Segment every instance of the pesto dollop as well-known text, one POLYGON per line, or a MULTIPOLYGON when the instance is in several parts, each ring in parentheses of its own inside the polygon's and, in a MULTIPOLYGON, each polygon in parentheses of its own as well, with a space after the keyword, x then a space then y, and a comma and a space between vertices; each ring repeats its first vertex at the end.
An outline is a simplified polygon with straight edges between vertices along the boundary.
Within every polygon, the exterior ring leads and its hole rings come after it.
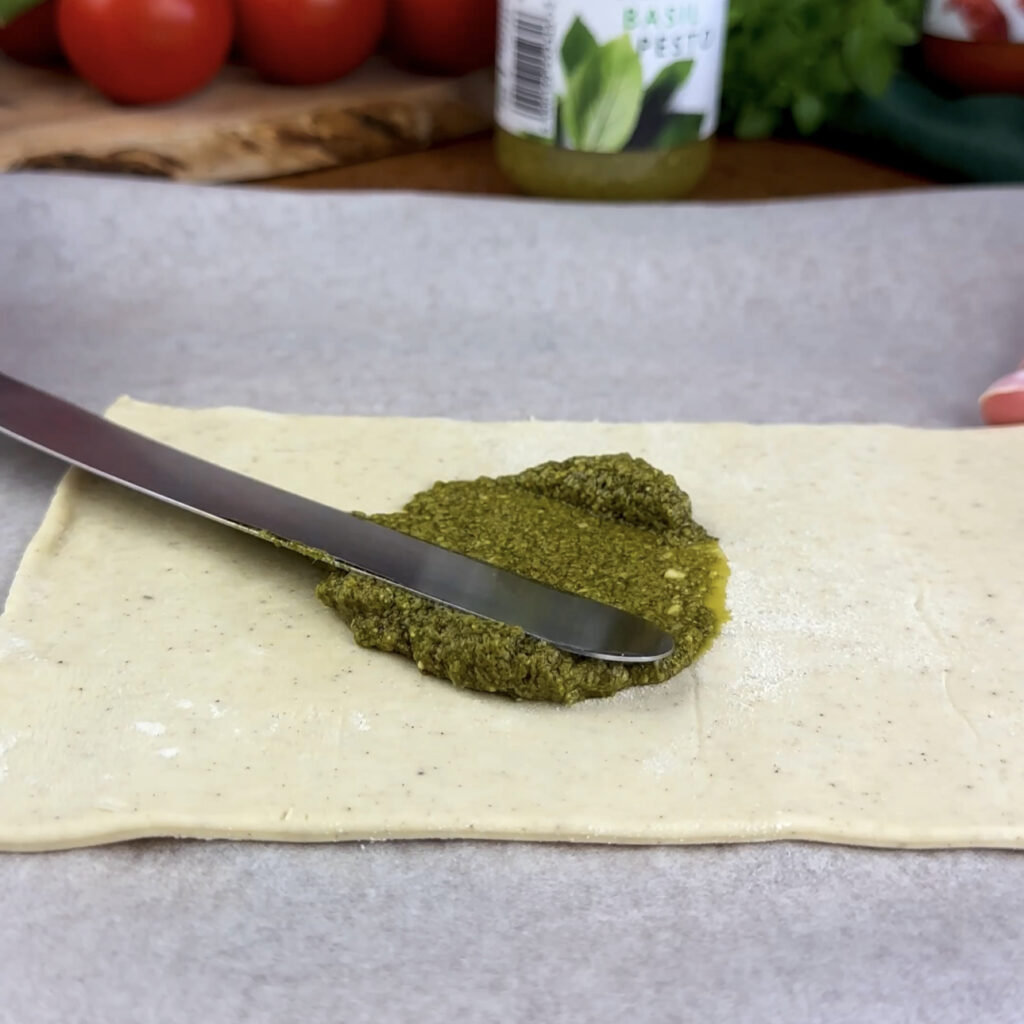
POLYGON ((367 516, 381 524, 550 585, 602 601, 648 618, 673 634, 675 652, 659 662, 627 665, 572 655, 526 634, 520 629, 455 610, 361 574, 334 569, 317 588, 318 598, 341 613, 358 644, 410 657, 422 672, 450 681, 456 686, 530 700, 572 704, 585 699, 609 696, 624 688, 664 682, 693 662, 712 642, 727 616, 724 597, 729 567, 715 538, 693 519, 690 499, 669 475, 628 454, 577 457, 543 464, 515 475, 439 483, 417 495, 399 512, 367 516))

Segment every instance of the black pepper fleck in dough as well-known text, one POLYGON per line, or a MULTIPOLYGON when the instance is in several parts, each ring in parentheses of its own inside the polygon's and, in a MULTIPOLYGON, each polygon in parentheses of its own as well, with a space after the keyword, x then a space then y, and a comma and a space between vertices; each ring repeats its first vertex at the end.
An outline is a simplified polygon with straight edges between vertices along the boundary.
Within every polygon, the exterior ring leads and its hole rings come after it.
POLYGON ((422 671, 462 687, 528 700, 573 704, 581 700, 609 696, 625 688, 663 682, 679 673, 709 647, 727 617, 724 598, 729 567, 716 539, 693 519, 690 500, 671 476, 628 454, 577 457, 543 464, 511 476, 439 483, 415 496, 400 512, 367 516, 378 523, 559 588, 572 591, 646 617, 673 634, 674 654, 656 663, 627 665, 576 656, 525 634, 521 629, 460 612, 361 574, 332 570, 317 589, 318 598, 341 613, 358 644, 410 657, 422 671))

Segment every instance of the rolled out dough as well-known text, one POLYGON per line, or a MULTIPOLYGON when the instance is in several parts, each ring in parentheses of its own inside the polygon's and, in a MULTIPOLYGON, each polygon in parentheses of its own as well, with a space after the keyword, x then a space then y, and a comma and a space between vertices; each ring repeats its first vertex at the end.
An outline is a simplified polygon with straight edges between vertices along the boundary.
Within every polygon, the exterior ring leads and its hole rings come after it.
POLYGON ((339 507, 374 511, 395 508, 435 479, 511 473, 544 459, 626 450, 673 474, 693 499, 696 518, 720 539, 733 568, 728 597, 733 620, 698 666, 665 683, 565 709, 457 690, 398 657, 356 648, 344 624, 313 595, 321 571, 289 553, 73 471, 66 477, 24 558, 0 623, 0 849, 44 851, 155 835, 304 841, 416 837, 458 837, 651 843, 747 841, 793 838, 886 846, 1024 846, 1024 489, 1013 483, 1024 447, 1024 429, 941 431, 872 426, 755 426, 736 424, 461 423, 452 421, 282 416, 240 409, 182 410, 120 399, 110 418, 172 444, 339 507))

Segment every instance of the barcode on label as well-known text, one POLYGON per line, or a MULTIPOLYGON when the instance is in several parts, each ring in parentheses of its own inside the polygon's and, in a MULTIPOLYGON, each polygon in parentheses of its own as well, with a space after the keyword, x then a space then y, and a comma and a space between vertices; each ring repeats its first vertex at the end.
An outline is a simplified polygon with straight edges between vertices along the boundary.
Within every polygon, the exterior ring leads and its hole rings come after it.
POLYGON ((549 60, 552 35, 550 21, 545 15, 515 12, 512 25, 513 47, 513 81, 511 96, 513 106, 521 115, 546 121, 549 116, 550 93, 549 72, 549 60))

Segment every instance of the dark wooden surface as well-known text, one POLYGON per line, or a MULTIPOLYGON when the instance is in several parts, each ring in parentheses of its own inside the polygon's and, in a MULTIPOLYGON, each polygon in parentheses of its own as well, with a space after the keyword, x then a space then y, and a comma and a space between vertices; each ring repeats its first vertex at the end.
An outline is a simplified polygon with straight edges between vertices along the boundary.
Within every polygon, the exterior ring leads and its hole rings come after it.
MULTIPOLYGON (((848 154, 805 143, 774 140, 747 142, 726 139, 718 140, 711 172, 691 197, 701 200, 734 201, 841 194, 927 187, 930 180, 848 154)), ((490 135, 482 135, 424 151, 354 165, 271 179, 260 183, 260 187, 336 190, 382 189, 436 191, 475 194, 515 195, 517 189, 503 176, 494 159, 490 135)))

